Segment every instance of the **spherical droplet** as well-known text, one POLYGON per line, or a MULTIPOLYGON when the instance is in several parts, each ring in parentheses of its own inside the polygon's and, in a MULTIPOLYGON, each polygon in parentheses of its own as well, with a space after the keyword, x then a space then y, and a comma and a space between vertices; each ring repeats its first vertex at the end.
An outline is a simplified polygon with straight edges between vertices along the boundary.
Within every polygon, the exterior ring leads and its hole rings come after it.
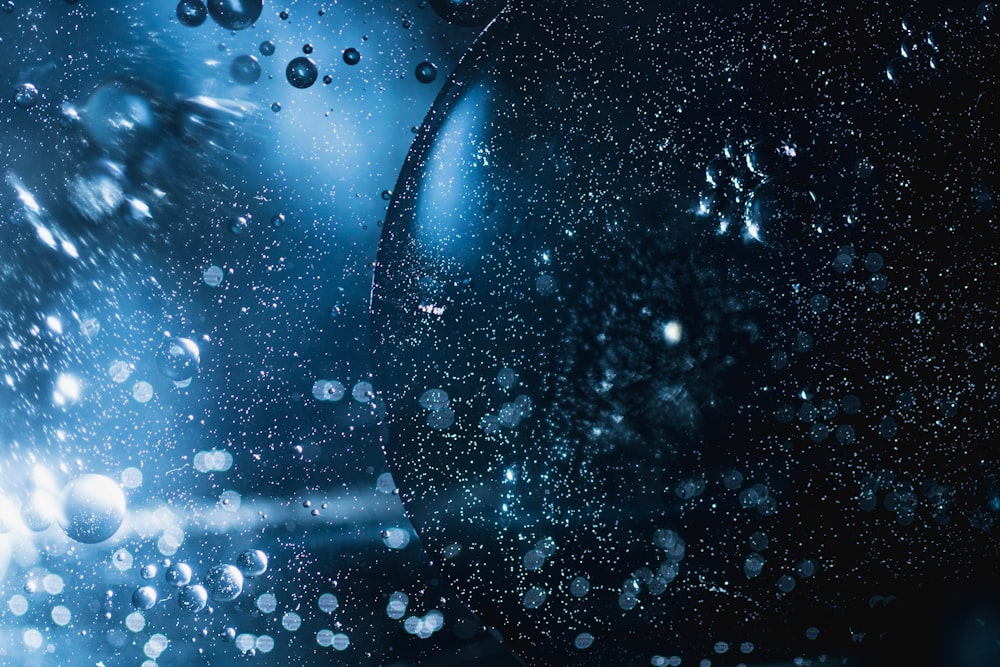
POLYGON ((243 588, 243 575, 235 566, 227 564, 220 564, 209 569, 205 576, 204 582, 210 596, 213 600, 222 602, 235 600, 241 593, 243 588))
POLYGON ((209 0, 207 9, 213 20, 219 25, 229 30, 239 30, 247 28, 259 18, 263 8, 263 0, 209 0))
POLYGON ((273 42, 268 40, 260 43, 259 47, 259 51, 262 55, 267 56, 272 56, 275 52, 275 46, 273 42))
POLYGON ((136 609, 145 611, 150 609, 156 604, 157 598, 156 590, 150 586, 143 586, 136 589, 131 596, 131 603, 136 609))
POLYGON ((176 10, 176 15, 181 24, 190 27, 197 27, 204 23, 207 17, 208 12, 206 6, 202 0, 180 0, 177 5, 176 10))
POLYGON ((279 102, 275 102, 271 105, 270 109, 271 107, 272 112, 277 113, 281 111, 281 105, 279 102))
POLYGON ((345 63, 352 66, 358 64, 361 58, 360 52, 356 48, 351 47, 344 50, 342 57, 345 63))
POLYGON ((164 577, 167 584, 176 588, 182 588, 186 586, 190 583, 192 576, 192 571, 189 565, 182 562, 172 564, 166 569, 164 577))
POLYGON ((324 75, 323 80, 322 78, 324 85, 328 85, 333 82, 333 78, 331 75, 327 74, 328 75, 324 75))
POLYGON ((252 577, 261 575, 266 571, 268 563, 267 555, 262 551, 258 549, 250 549, 241 553, 237 559, 237 566, 244 575, 252 577))
POLYGON ((235 216, 229 220, 229 230, 232 234, 237 235, 242 234, 249 226, 249 222, 245 216, 235 216))
POLYGON ((469 27, 480 27, 485 25, 494 18, 506 4, 506 0, 430 0, 430 5, 439 16, 448 22, 457 25, 469 27))
POLYGON ((182 589, 177 596, 178 604, 183 610, 194 613, 203 610, 207 603, 208 597, 206 589, 200 585, 194 585, 182 589))
POLYGON ((426 84, 433 82, 437 75, 437 69, 435 65, 428 61, 423 61, 416 66, 415 73, 417 80, 426 84))
POLYGON ((73 479, 62 491, 62 513, 61 522, 63 529, 71 539, 88 544, 98 543, 108 539, 118 530, 124 519, 126 511, 126 503, 124 494, 119 486, 111 479, 102 475, 85 474, 73 479))
POLYGON ((302 50, 304 54, 308 55, 313 53, 314 48, 312 44, 306 43, 308 44, 303 45, 302 50))
POLYGON ((190 339, 178 337, 171 337, 163 342, 157 354, 157 366, 160 372, 168 378, 177 382, 186 380, 194 376, 200 363, 200 352, 196 344, 190 339))
POLYGON ((250 85, 254 83, 259 79, 261 72, 261 67, 259 61, 253 55, 240 55, 233 59, 230 66, 230 76, 238 83, 244 85, 250 85))
POLYGON ((318 75, 318 71, 314 62, 310 59, 304 56, 300 56, 290 61, 286 68, 286 77, 289 83, 293 86, 300 89, 308 88, 314 84, 318 75))
POLYGON ((0 7, 4 13, 9 14, 13 13, 15 9, 15 5, 12 0, 8 0, 3 3, 0 7))
POLYGON ((116 161, 124 162, 147 151, 162 135, 161 114, 151 92, 136 82, 129 80, 113 79, 99 85, 89 97, 82 111, 82 122, 84 129, 95 145, 116 161))
POLYGON ((37 104, 39 93, 36 87, 30 83, 25 83, 20 85, 15 89, 14 100, 15 104, 22 108, 30 108, 37 104))
POLYGON ((285 215, 281 213, 276 213, 271 219, 271 223, 273 227, 278 228, 282 227, 285 222, 285 215))

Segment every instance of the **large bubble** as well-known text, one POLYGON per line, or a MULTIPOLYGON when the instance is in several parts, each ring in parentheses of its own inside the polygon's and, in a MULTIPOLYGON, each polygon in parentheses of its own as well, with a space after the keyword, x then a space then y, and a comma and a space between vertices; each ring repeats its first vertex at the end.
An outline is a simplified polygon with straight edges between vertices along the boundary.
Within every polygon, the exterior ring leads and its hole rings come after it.
POLYGON ((386 446, 391 472, 422 540, 465 601, 531 665, 632 665, 713 662, 731 646, 753 645, 753 662, 776 662, 795 654, 854 656, 860 632, 878 643, 865 645, 866 655, 909 652, 914 611, 985 581, 995 586, 997 454, 990 448, 996 384, 986 317, 969 327, 970 312, 994 311, 996 268, 958 238, 978 238, 995 251, 995 224, 975 203, 983 175, 998 173, 997 136, 967 108, 994 80, 986 58, 955 45, 945 64, 965 72, 951 86, 902 97, 871 51, 871 25, 898 26, 902 12, 881 6, 860 13, 818 3, 573 2, 566 11, 524 0, 501 13, 458 67, 420 131, 393 194, 381 241, 373 291, 373 347, 389 433, 386 446), (937 309, 929 327, 925 303, 954 304, 954 294, 928 276, 953 275, 957 266, 977 278, 967 310, 937 309), (866 600, 889 580, 903 603, 873 617, 866 600), (952 503, 913 490, 932 477, 962 486, 952 503), (940 399, 967 395, 967 420, 941 417, 940 399), (796 567, 807 559, 820 565, 811 577, 799 579, 796 567), (860 397, 861 410, 837 409, 846 396, 860 397), (877 251, 882 262, 851 262, 877 251), (496 381, 513 372, 517 384, 496 381))
POLYGON ((198 369, 200 362, 200 352, 198 346, 192 340, 181 337, 171 337, 163 341, 157 354, 156 361, 159 371, 168 378, 177 382, 181 382, 189 379, 194 376, 198 369))
POLYGON ((157 142, 163 130, 161 111, 154 95, 147 87, 135 81, 122 79, 113 79, 99 85, 87 99, 81 114, 84 129, 97 147, 113 160, 124 162, 134 159, 157 142))
POLYGON ((110 538, 120 528, 126 513, 126 501, 123 491, 117 483, 105 476, 94 474, 85 474, 77 477, 67 484, 62 491, 62 514, 60 521, 63 529, 70 538, 79 542, 90 544, 101 542, 110 538))
POLYGON ((219 564, 210 568, 204 577, 204 584, 210 597, 216 601, 231 601, 236 599, 241 593, 243 589, 243 575, 235 566, 227 564, 219 564))
POLYGON ((209 15, 218 25, 229 30, 241 30, 250 26, 260 17, 263 7, 263 0, 208 0, 207 7, 209 15))

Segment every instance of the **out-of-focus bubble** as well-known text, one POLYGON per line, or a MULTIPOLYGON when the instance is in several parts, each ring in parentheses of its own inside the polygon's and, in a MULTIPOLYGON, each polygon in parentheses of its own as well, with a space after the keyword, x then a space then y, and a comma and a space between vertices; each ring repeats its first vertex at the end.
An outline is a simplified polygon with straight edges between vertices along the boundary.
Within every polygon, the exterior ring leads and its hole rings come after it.
POLYGON ((228 30, 241 30, 247 28, 260 17, 263 7, 263 0, 208 0, 208 13, 217 24, 228 30))
POLYGON ((360 62, 361 56, 360 52, 355 48, 351 47, 344 50, 342 57, 344 62, 348 65, 356 65, 360 62))
POLYGON ((223 282, 224 276, 224 272, 222 268, 216 265, 212 265, 205 270, 203 274, 203 282, 210 287, 218 287, 223 282))
POLYGON ((148 564, 141 567, 140 574, 143 579, 148 580, 155 578, 157 573, 157 569, 156 565, 152 564, 148 564))
POLYGON ((89 222, 97 224, 108 222, 120 210, 125 201, 125 193, 126 183, 124 174, 120 166, 108 160, 100 160, 86 163, 79 173, 67 182, 67 198, 71 206, 81 217, 89 222))
POLYGON ((275 44, 271 41, 267 40, 260 43, 259 47, 259 51, 262 55, 267 56, 272 56, 275 52, 275 44))
POLYGON ((235 566, 227 564, 219 564, 210 568, 204 577, 204 584, 211 598, 216 601, 222 602, 235 600, 241 593, 243 589, 243 575, 235 566))
POLYGON ((281 213, 278 213, 271 217, 271 223, 273 228, 281 228, 284 224, 286 219, 285 215, 281 213))
POLYGON ((111 537, 120 528, 126 513, 126 502, 124 494, 119 485, 109 478, 102 475, 85 474, 73 479, 62 491, 62 515, 60 519, 63 529, 70 538, 79 542, 90 544, 101 542, 111 537))
POLYGON ((248 229, 249 225, 248 219, 244 216, 236 216, 228 220, 228 227, 231 234, 240 235, 248 229))
POLYGON ((484 26, 495 17, 506 4, 506 0, 430 0, 430 5, 441 18, 455 25, 470 27, 480 27, 484 26))
POLYGON ((183 610, 194 613, 202 610, 206 606, 208 599, 208 594, 205 588, 201 585, 193 585, 181 589, 178 594, 177 600, 179 605, 183 610))
POLYGON ((237 565, 242 573, 246 576, 251 577, 262 575, 267 569, 268 561, 267 555, 262 551, 258 549, 250 549, 241 553, 237 559, 237 565))
POLYGON ((428 61, 423 61, 415 67, 415 75, 418 81, 422 83, 428 84, 434 81, 437 75, 437 67, 432 63, 428 61))
POLYGON ((21 108, 29 108, 36 105, 39 97, 39 92, 35 86, 30 83, 25 83, 16 87, 14 95, 14 103, 21 108))
POLYGON ((250 85, 256 82, 260 78, 261 72, 261 67, 259 61, 254 56, 245 54, 235 57, 230 64, 230 75, 238 84, 245 85, 250 85))
POLYGON ((311 59, 304 56, 293 58, 286 67, 286 78, 291 85, 300 89, 308 88, 314 84, 318 75, 318 70, 316 65, 311 59))
POLYGON ((128 162, 147 150, 159 140, 163 130, 160 110, 152 92, 138 82, 122 79, 113 79, 100 84, 88 98, 81 112, 83 128, 96 146, 112 159, 121 162, 128 162))
POLYGON ((131 602, 133 607, 139 610, 148 610, 155 606, 157 599, 157 594, 155 589, 150 586, 143 586, 136 589, 131 596, 131 602))
POLYGON ((200 363, 200 352, 198 346, 190 339, 179 337, 171 337, 162 343, 158 352, 156 361, 159 371, 166 377, 177 382, 189 379, 196 374, 200 363))
POLYGON ((207 8, 202 0, 180 0, 177 5, 176 10, 176 15, 179 21, 184 25, 190 27, 197 27, 204 23, 207 17, 207 8))

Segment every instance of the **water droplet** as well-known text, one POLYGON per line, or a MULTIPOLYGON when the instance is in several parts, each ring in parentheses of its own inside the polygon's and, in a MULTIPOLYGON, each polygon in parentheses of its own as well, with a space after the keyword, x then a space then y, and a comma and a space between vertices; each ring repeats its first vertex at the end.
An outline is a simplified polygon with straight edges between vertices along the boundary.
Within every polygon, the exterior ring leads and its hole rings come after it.
POLYGON ((291 85, 300 89, 308 88, 314 84, 318 75, 318 69, 314 62, 310 59, 303 56, 295 58, 289 62, 286 68, 286 78, 291 85))
POLYGON ((101 542, 111 537, 120 528, 126 513, 126 502, 124 494, 119 485, 109 478, 102 475, 84 474, 72 480, 62 491, 62 515, 60 519, 63 529, 70 538, 79 542, 90 544, 101 542))
POLYGON ((261 72, 261 67, 259 61, 253 55, 240 55, 233 59, 230 66, 230 76, 238 83, 244 85, 250 85, 254 83, 259 79, 261 72))
POLYGON ((180 0, 177 5, 176 10, 176 15, 181 24, 190 27, 196 27, 202 25, 206 20, 208 13, 206 6, 202 0, 180 0))
POLYGON ((156 604, 157 598, 156 590, 150 586, 143 586, 136 589, 131 596, 131 602, 133 607, 139 610, 149 610, 156 604))
POLYGON ((417 80, 423 83, 428 84, 434 81, 437 75, 437 69, 435 65, 428 61, 423 61, 416 66, 415 73, 417 80))
POLYGON ((190 583, 192 576, 192 570, 188 564, 181 562, 173 563, 167 567, 164 574, 164 578, 167 584, 176 588, 182 588, 186 586, 190 583))
POLYGON ((247 576, 252 577, 261 575, 267 570, 268 562, 267 555, 262 551, 258 549, 250 549, 241 553, 237 559, 237 565, 242 573, 247 576))
POLYGON ((161 345, 156 358, 157 367, 164 376, 176 382, 187 380, 194 376, 198 369, 200 362, 200 352, 197 345, 190 339, 178 337, 171 337, 164 341, 161 345))
POLYGON ((14 97, 14 102, 18 107, 25 108, 30 108, 36 105, 39 97, 39 93, 36 87, 30 83, 25 83, 16 87, 14 97))
POLYGON ((207 8, 210 15, 217 24, 228 30, 241 30, 248 27, 258 19, 263 9, 263 0, 209 0, 207 8))
POLYGON ((227 564, 218 564, 209 569, 204 578, 204 584, 211 598, 216 601, 223 602, 235 600, 243 591, 243 575, 235 566, 227 564))
POLYGON ((361 56, 360 52, 352 47, 344 50, 342 56, 344 62, 348 65, 356 65, 360 62, 361 56))
POLYGON ((262 41, 259 46, 259 52, 264 56, 272 56, 275 52, 275 46, 273 42, 269 41, 262 41))
POLYGON ((270 108, 271 108, 272 112, 276 113, 280 112, 282 107, 280 103, 278 102, 273 102, 270 108))
POLYGON ((198 612, 205 608, 208 600, 208 594, 204 586, 198 585, 184 587, 179 593, 177 598, 178 604, 183 610, 194 613, 198 612))

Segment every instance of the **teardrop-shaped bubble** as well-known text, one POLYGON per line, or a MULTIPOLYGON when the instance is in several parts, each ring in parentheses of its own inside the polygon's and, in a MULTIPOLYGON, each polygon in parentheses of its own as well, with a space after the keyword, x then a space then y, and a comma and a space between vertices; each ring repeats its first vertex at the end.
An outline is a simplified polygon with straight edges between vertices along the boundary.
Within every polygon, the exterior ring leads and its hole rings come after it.
POLYGON ((198 347, 192 340, 181 337, 171 337, 162 343, 157 354, 156 362, 159 370, 166 377, 177 382, 189 379, 196 374, 200 363, 200 352, 198 347))
POLYGON ((243 575, 235 566, 227 564, 219 564, 210 568, 204 577, 204 584, 211 598, 216 601, 232 601, 240 595, 243 589, 243 575))
POLYGON ((207 7, 210 16, 220 26, 229 30, 241 30, 250 26, 260 17, 263 7, 263 0, 208 0, 207 7))
POLYGON ((110 478, 95 474, 84 474, 75 478, 65 486, 62 492, 62 515, 59 519, 63 529, 70 538, 79 542, 90 544, 101 542, 111 537, 120 528, 126 513, 126 499, 120 486, 110 478))

